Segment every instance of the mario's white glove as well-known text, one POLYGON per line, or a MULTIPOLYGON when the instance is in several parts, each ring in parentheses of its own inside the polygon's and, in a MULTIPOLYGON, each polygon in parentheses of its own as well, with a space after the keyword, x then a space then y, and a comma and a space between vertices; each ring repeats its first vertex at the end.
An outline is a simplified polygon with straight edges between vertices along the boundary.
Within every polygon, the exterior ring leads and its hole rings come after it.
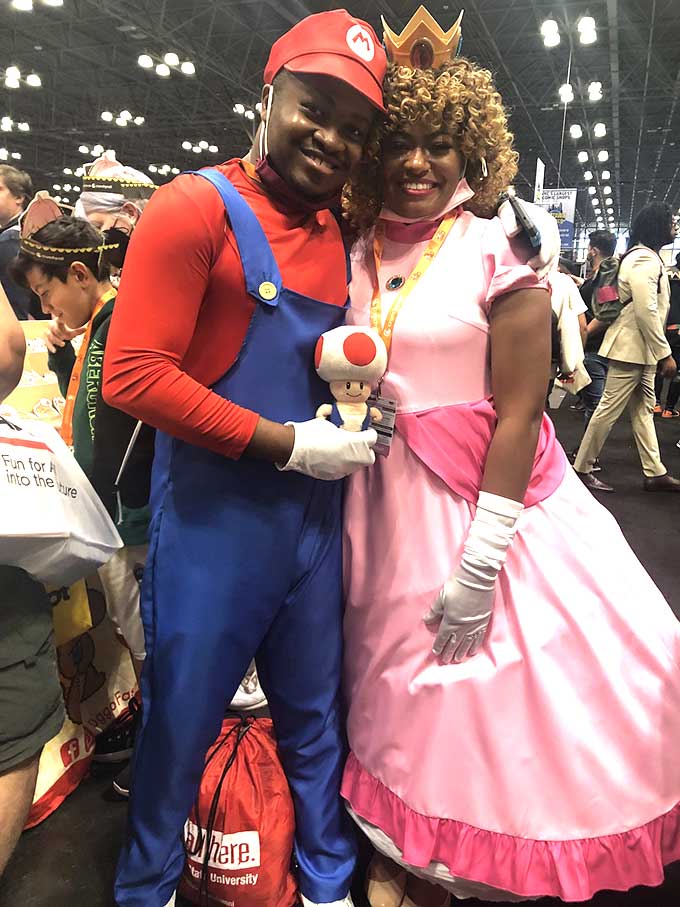
POLYGON ((377 440, 377 434, 374 429, 352 432, 341 429, 323 418, 317 418, 304 422, 290 422, 285 424, 293 425, 295 432, 294 445, 289 461, 283 466, 277 467, 284 471, 294 470, 316 479, 327 480, 337 480, 353 473, 361 468, 372 465, 375 461, 375 455, 372 449, 377 440))
MULTIPOLYGON (((541 247, 535 251, 535 256, 528 261, 529 266, 541 277, 557 267, 561 246, 559 231, 555 218, 544 209, 538 205, 522 200, 522 204, 528 215, 540 232, 541 238, 541 247)), ((500 206, 497 214, 508 238, 513 238, 520 234, 522 228, 516 216, 510 201, 506 200, 500 206)))
POLYGON ((517 520, 524 506, 509 499, 482 491, 479 495, 476 514, 470 528, 459 567, 442 588, 430 611, 423 618, 427 625, 442 621, 432 649, 442 663, 460 662, 476 654, 483 643, 492 614, 497 576, 505 562, 508 548, 515 534, 517 520))

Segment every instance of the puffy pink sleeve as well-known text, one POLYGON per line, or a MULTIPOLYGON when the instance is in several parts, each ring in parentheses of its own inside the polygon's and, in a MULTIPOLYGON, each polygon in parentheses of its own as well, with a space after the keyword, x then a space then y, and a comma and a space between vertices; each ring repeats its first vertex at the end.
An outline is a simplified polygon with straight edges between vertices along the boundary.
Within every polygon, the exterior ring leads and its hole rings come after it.
POLYGON ((487 291, 485 303, 487 312, 494 301, 498 298, 513 291, 538 288, 547 289, 546 281, 539 279, 536 273, 527 263, 534 253, 528 242, 520 237, 512 240, 508 239, 499 219, 495 217, 489 221, 482 239, 482 255, 487 284, 487 291))

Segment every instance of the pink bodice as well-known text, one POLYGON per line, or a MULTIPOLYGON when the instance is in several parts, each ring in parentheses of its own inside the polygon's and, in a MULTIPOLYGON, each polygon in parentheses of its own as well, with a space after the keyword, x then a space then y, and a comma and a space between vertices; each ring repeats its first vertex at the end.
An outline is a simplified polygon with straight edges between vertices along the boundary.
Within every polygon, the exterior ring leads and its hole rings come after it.
MULTIPOLYGON (((496 420, 491 395, 489 344, 489 311, 495 299, 514 290, 542 287, 541 281, 525 261, 526 255, 518 244, 509 242, 498 219, 484 220, 462 211, 440 250, 407 299, 395 324, 387 372, 382 385, 382 394, 398 401, 397 427, 416 454, 458 494, 475 504, 496 420)), ((551 494, 562 479, 567 463, 555 439, 553 425, 545 416, 525 505, 533 504, 551 494)), ((370 324, 370 306, 376 278, 372 234, 354 246, 349 323, 370 324)), ((398 294, 386 289, 387 280, 396 275, 408 277, 427 242, 418 243, 418 248, 386 238, 378 281, 380 287, 383 320, 398 294)))

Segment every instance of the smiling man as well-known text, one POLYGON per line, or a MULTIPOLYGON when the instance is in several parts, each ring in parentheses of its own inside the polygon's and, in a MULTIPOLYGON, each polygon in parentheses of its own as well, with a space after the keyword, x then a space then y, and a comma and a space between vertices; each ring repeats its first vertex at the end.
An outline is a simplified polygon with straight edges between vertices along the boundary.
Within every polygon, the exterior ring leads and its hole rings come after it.
POLYGON ((341 662, 341 478, 373 462, 374 430, 351 434, 313 416, 328 392, 314 370, 314 349, 319 335, 344 321, 348 278, 347 259, 339 225, 331 212, 353 167, 358 163, 374 117, 381 109, 386 57, 371 27, 338 9, 306 18, 274 44, 265 72, 260 130, 250 154, 197 174, 184 174, 156 192, 135 230, 126 260, 105 360, 105 395, 110 403, 159 429, 152 489, 153 520, 142 604, 148 654, 143 677, 144 716, 135 757, 128 840, 119 865, 115 896, 119 907, 161 907, 171 901, 185 859, 180 834, 196 794, 206 751, 219 731, 224 712, 254 654, 275 723, 280 752, 296 808, 296 858, 304 905, 350 905, 349 886, 356 856, 338 793, 345 749, 338 699, 341 662))

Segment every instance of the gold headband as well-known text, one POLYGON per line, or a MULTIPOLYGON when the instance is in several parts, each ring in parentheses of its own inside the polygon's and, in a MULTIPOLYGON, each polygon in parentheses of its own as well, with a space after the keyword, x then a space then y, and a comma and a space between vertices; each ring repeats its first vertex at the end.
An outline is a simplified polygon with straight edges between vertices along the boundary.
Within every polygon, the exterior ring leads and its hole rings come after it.
POLYGON ((396 35, 381 16, 384 32, 384 43, 388 58, 391 63, 408 66, 412 68, 423 69, 437 68, 456 57, 460 51, 462 40, 461 22, 463 15, 463 10, 453 25, 446 33, 422 4, 401 33, 396 35))
POLYGON ((109 176, 85 175, 83 179, 83 192, 95 192, 120 195, 130 199, 149 199, 157 187, 155 184, 132 180, 122 177, 109 176))
POLYGON ((101 255, 102 252, 119 248, 120 243, 104 244, 96 246, 75 248, 64 248, 48 246, 27 238, 20 241, 20 250, 34 258, 41 261, 49 261, 63 263, 71 263, 80 259, 83 254, 92 253, 101 255))
POLYGON ((37 241, 33 237, 45 226, 60 218, 63 214, 62 207, 44 190, 40 190, 35 196, 24 212, 20 220, 20 250, 39 261, 47 261, 63 263, 70 263, 79 259, 83 254, 92 253, 101 255, 102 252, 119 248, 120 243, 104 244, 93 246, 74 248, 66 248, 50 246, 37 241))

